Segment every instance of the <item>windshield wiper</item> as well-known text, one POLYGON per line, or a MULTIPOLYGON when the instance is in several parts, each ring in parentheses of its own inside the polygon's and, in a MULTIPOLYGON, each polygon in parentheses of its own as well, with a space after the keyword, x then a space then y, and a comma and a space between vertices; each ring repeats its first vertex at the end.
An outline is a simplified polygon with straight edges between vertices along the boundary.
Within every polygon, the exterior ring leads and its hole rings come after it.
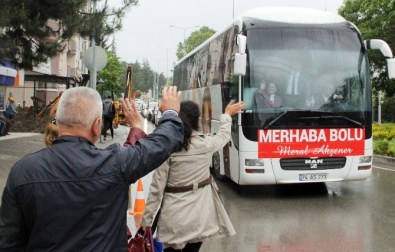
POLYGON ((343 119, 356 125, 361 128, 365 127, 363 125, 363 124, 357 121, 345 116, 335 115, 320 115, 322 116, 300 117, 296 119, 343 119))
POLYGON ((354 124, 355 125, 356 125, 361 128, 365 127, 363 125, 363 124, 357 121, 345 116, 321 116, 322 119, 335 119, 340 118, 338 119, 343 119, 354 124))
POLYGON ((275 123, 280 119, 286 114, 289 112, 287 111, 285 111, 283 112, 272 120, 265 126, 264 125, 264 129, 268 129, 275 123))

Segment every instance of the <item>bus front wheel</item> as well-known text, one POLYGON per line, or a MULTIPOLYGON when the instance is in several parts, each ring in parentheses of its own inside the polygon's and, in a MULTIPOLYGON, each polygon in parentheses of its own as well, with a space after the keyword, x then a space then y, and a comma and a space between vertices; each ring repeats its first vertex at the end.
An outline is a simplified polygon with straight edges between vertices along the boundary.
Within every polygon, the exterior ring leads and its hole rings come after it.
POLYGON ((214 177, 215 178, 222 181, 223 180, 225 179, 225 176, 220 174, 220 156, 218 152, 215 152, 212 158, 211 173, 214 177))

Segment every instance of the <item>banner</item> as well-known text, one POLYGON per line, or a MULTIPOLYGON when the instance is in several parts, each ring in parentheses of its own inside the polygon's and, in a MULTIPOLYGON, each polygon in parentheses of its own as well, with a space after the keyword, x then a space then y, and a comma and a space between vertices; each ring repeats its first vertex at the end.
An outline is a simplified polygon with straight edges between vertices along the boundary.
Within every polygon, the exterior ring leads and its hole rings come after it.
POLYGON ((365 129, 359 128, 336 128, 332 129, 280 129, 258 130, 258 158, 288 158, 311 157, 331 157, 364 155, 365 147, 365 129))

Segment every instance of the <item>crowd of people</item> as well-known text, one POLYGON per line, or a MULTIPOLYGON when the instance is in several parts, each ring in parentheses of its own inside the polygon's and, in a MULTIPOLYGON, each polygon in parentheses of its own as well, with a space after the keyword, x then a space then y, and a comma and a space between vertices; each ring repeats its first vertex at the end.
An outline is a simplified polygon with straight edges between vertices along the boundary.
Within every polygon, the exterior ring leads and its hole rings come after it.
POLYGON ((199 251, 201 244, 209 238, 229 236, 235 234, 233 227, 220 200, 215 182, 209 175, 209 168, 213 151, 222 148, 230 139, 231 117, 244 109, 244 103, 230 101, 221 117, 221 127, 215 136, 205 135, 198 132, 199 109, 196 104, 190 101, 180 104, 181 95, 175 87, 165 87, 162 92, 162 100, 161 107, 162 117, 159 124, 152 133, 147 135, 143 130, 142 118, 134 103, 130 104, 128 99, 122 100, 122 105, 125 110, 125 120, 130 126, 130 131, 124 144, 111 145, 102 150, 94 145, 102 133, 103 115, 103 104, 97 91, 84 87, 76 87, 65 90, 57 105, 51 110, 52 119, 45 134, 46 148, 24 157, 11 168, 4 190, 0 210, 0 251, 14 250, 98 251, 127 251, 128 243, 126 217, 129 185, 156 169, 144 219, 143 225, 151 226, 152 214, 157 206, 163 205, 158 225, 158 239, 164 242, 165 251, 199 251), (194 206, 195 213, 182 208, 183 202, 194 206), (180 204, 170 207, 173 195, 177 195, 180 204), (167 231, 170 226, 176 227, 183 235, 167 231), (202 208, 207 208, 203 213, 206 220, 200 223, 202 208), (157 193, 158 189, 162 190, 159 198, 157 193))

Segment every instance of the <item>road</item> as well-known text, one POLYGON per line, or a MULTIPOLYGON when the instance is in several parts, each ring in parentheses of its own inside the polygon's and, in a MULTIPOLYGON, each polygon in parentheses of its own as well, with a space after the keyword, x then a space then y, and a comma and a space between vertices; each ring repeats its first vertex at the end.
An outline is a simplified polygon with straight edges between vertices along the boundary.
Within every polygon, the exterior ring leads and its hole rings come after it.
MULTIPOLYGON (((206 242, 201 248, 201 252, 224 251, 235 251, 239 252, 250 251, 264 252, 273 251, 339 251, 349 252, 354 251, 395 251, 395 201, 394 197, 395 187, 395 168, 388 165, 374 163, 372 176, 366 180, 360 181, 354 181, 292 185, 246 186, 241 187, 230 181, 216 181, 222 193, 222 199, 237 233, 234 237, 206 242)), ((147 175, 146 184, 150 184, 150 179, 147 175)))
POLYGON ((395 184, 395 170, 374 167, 372 177, 362 181, 349 181, 345 182, 291 185, 253 186, 240 187, 231 182, 218 182, 226 208, 238 233, 235 237, 206 243, 203 251, 361 251, 395 251, 395 202, 394 198, 395 184))
MULTIPOLYGON (((395 201, 394 197, 395 187, 395 168, 381 164, 374 163, 372 176, 366 180, 362 181, 292 185, 248 186, 240 187, 230 181, 217 181, 223 201, 237 233, 234 237, 215 240, 204 243, 201 252, 224 251, 256 251, 260 252, 277 251, 395 251, 395 201)), ((41 135, 0 140, 0 187, 4 188, 5 181, 11 166, 24 155, 40 149, 44 147, 41 135)), ((97 147, 104 147, 115 142, 122 142, 126 137, 128 129, 120 126, 115 132, 115 139, 97 143, 97 147)), ((152 173, 144 178, 144 194, 148 194, 152 173)), ((132 216, 128 215, 128 224, 133 230, 134 220, 132 216)), ((153 128, 152 124, 146 122, 145 127, 146 132, 151 132, 153 128)), ((131 187, 132 197, 132 204, 136 191, 136 185, 131 187)))

